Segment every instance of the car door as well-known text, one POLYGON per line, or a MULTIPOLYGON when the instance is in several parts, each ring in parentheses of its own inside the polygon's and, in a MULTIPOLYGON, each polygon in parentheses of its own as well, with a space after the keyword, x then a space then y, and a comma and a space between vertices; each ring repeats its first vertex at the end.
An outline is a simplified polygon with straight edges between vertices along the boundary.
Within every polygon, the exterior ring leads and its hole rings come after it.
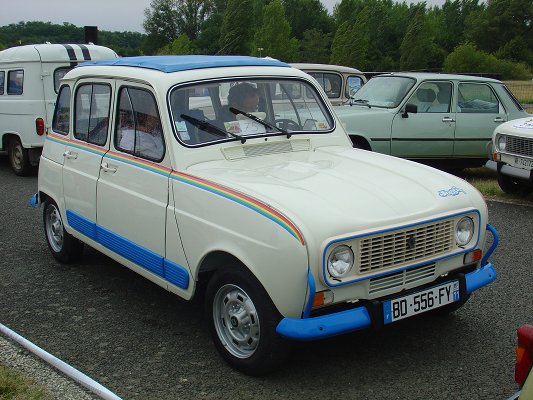
POLYGON ((156 276, 149 276, 152 280, 164 277, 165 235, 169 190, 170 162, 165 150, 165 145, 159 111, 154 95, 149 87, 125 82, 117 82, 115 121, 111 150, 101 160, 97 194, 97 219, 99 231, 99 243, 143 268, 137 272, 142 274, 147 271, 156 276))
POLYGON ((452 110, 452 82, 446 81, 429 81, 421 83, 405 104, 413 104, 417 106, 417 113, 404 114, 405 105, 393 119, 391 135, 391 154, 399 157, 415 159, 431 159, 452 157, 453 153, 453 144, 455 128, 455 114, 452 110))
POLYGON ((64 195, 68 224, 78 231, 94 240, 96 236, 96 202, 97 182, 100 172, 100 166, 102 158, 109 148, 109 126, 110 108, 112 97, 112 82, 107 80, 86 80, 78 83, 74 90, 74 117, 73 138, 66 143, 64 152, 63 179, 64 195))
POLYGON ((507 116, 505 110, 497 96, 489 84, 473 82, 460 82, 458 86, 457 111, 456 115, 457 125, 455 137, 455 141, 454 156, 463 158, 467 157, 482 158, 486 158, 488 153, 487 146, 490 143, 493 131, 499 125, 507 120, 507 116))

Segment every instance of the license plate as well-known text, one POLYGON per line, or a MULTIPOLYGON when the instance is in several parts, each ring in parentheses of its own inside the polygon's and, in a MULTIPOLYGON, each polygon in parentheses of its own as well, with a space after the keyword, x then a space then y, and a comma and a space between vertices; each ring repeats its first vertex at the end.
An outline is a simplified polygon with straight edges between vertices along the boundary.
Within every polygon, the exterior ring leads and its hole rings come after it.
POLYGON ((459 301, 460 297, 459 285, 459 281, 453 281, 435 287, 394 299, 383 302, 384 324, 388 324, 406 318, 459 301))
POLYGON ((514 157, 514 166, 519 168, 528 169, 533 168, 533 160, 531 159, 527 159, 519 157, 514 157))

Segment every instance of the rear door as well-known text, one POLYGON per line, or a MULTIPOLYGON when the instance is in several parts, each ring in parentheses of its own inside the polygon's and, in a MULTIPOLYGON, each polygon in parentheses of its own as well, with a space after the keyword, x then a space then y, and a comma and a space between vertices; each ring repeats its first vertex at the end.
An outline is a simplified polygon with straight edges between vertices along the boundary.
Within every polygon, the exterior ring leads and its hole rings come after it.
POLYGON ((467 157, 478 158, 487 158, 488 151, 487 147, 491 140, 494 129, 500 124, 507 120, 507 115, 503 106, 491 86, 485 83, 461 82, 458 86, 457 113, 456 114, 457 124, 455 140, 454 156, 463 158, 467 157))
POLYGON ((71 227, 94 240, 96 239, 96 188, 103 156, 109 148, 110 108, 112 101, 112 80, 83 80, 74 88, 74 115, 73 138, 66 143, 64 155, 63 178, 64 195, 68 222, 71 227))

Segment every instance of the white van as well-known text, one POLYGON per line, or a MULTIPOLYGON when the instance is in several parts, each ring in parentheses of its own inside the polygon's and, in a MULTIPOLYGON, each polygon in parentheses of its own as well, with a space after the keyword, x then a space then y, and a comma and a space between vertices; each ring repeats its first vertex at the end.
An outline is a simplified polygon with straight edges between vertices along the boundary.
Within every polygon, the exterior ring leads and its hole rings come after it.
POLYGON ((29 173, 32 167, 38 164, 46 132, 51 126, 56 97, 60 81, 65 74, 79 63, 97 59, 117 58, 117 54, 112 50, 102 46, 78 44, 47 44, 42 44, 19 46, 0 51, 0 151, 7 151, 11 166, 17 175, 25 175, 29 173))

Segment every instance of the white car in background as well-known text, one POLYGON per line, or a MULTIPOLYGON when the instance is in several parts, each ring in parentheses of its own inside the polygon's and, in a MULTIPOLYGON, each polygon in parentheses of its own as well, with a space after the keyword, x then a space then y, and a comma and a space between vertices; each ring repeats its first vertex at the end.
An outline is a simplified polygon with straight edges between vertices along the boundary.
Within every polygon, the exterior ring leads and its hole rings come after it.
POLYGON ((291 340, 314 340, 361 329, 376 328, 431 311, 449 312, 458 308, 478 289, 495 280, 496 271, 488 259, 497 241, 486 251, 484 242, 496 232, 488 223, 487 205, 479 192, 462 179, 413 162, 353 148, 322 89, 307 74, 277 60, 234 56, 166 56, 125 58, 89 63, 68 72, 61 83, 51 131, 47 136, 39 170, 38 192, 32 202, 42 205, 46 241, 54 257, 63 262, 79 261, 85 243, 184 299, 192 299, 201 283, 207 286, 205 297, 208 324, 216 347, 228 364, 248 374, 257 375, 271 371, 286 358, 291 340), (259 108, 251 112, 227 105, 226 94, 237 85, 253 86, 259 108), (306 102, 296 101, 297 94, 306 92, 306 102))

